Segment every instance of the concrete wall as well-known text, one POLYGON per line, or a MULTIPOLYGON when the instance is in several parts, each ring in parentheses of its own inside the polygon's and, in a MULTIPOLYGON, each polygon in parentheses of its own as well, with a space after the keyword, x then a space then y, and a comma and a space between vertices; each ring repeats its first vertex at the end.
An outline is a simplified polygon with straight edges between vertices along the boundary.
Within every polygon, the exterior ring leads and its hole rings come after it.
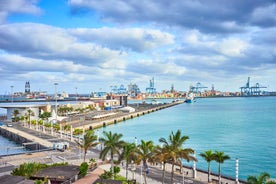
POLYGON ((32 141, 25 138, 17 134, 12 133, 5 129, 1 129, 0 127, 0 135, 9 139, 16 142, 17 143, 21 145, 24 145, 24 143, 27 143, 25 146, 26 149, 33 150, 38 150, 45 149, 47 148, 39 144, 29 144, 27 144, 32 142, 32 141))

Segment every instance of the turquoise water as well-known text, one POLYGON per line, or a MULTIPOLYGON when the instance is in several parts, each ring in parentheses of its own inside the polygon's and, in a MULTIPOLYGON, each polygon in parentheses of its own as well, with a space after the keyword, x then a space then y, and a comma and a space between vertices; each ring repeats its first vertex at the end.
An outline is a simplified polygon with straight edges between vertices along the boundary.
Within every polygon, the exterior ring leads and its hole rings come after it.
MULTIPOLYGON (((196 150, 198 160, 197 167, 203 169, 207 170, 207 164, 198 154, 209 149, 223 151, 232 158, 226 161, 222 165, 222 174, 233 177, 235 177, 235 159, 239 158, 239 178, 246 179, 248 175, 257 175, 262 172, 268 172, 274 178, 276 178, 276 97, 257 97, 241 98, 237 97, 235 98, 210 98, 198 99, 194 104, 183 104, 149 114, 114 125, 102 129, 102 130, 122 133, 124 140, 131 142, 137 137, 139 143, 141 139, 146 140, 153 140, 157 145, 159 138, 164 137, 167 139, 169 134, 173 131, 181 130, 183 135, 190 136, 183 147, 189 147, 196 150)), ((211 162, 211 171, 217 172, 217 162, 211 162)), ((187 165, 192 165, 192 163, 183 162, 187 165)))
MULTIPOLYGON (((221 151, 230 156, 232 160, 227 160, 222 166, 222 174, 229 176, 235 177, 235 159, 239 158, 239 177, 245 180, 248 175, 257 175, 262 172, 268 172, 274 178, 276 178, 276 97, 261 97, 237 98, 209 98, 197 99, 197 102, 192 104, 183 104, 179 105, 152 113, 101 129, 102 130, 122 133, 125 141, 134 142, 136 136, 139 140, 153 140, 157 145, 159 138, 164 137, 167 139, 169 134, 173 131, 181 130, 183 135, 190 136, 184 146, 192 148, 196 150, 198 160, 197 167, 203 169, 207 170, 207 164, 198 154, 209 149, 221 151)), ((11 145, 18 146, 0 136, 0 155, 25 150, 8 150, 2 146, 11 145)), ((217 172, 217 162, 211 162, 211 171, 217 172)), ((192 163, 183 162, 187 165, 192 165, 192 163)))
POLYGON ((0 137, 0 156, 3 155, 14 154, 19 153, 23 153, 27 152, 27 150, 23 148, 22 147, 21 149, 22 145, 17 144, 13 141, 11 141, 1 136, 0 137))

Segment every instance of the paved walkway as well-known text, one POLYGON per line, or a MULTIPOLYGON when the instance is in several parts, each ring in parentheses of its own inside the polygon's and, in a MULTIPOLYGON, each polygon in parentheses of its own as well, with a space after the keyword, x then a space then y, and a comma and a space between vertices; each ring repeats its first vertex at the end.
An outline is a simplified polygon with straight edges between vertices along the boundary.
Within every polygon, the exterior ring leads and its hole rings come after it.
MULTIPOLYGON (((208 174, 206 173, 197 171, 197 174, 196 178, 193 178, 193 172, 191 169, 183 168, 183 170, 181 174, 179 171, 175 171, 174 174, 174 183, 177 184, 182 184, 183 182, 183 177, 184 179, 184 183, 189 184, 187 183, 200 184, 207 183, 208 178, 208 174)), ((147 176, 147 183, 150 184, 161 184, 162 176, 162 171, 160 167, 161 166, 150 166, 149 169, 149 173, 147 176)), ((144 179, 143 175, 141 178, 141 171, 140 167, 137 167, 135 173, 134 173, 130 171, 128 173, 128 178, 131 179, 135 179, 138 183, 142 184, 144 183, 144 179)), ((170 183, 171 173, 171 165, 167 163, 166 167, 165 178, 165 183, 170 183)), ((235 181, 224 178, 223 179, 222 177, 221 182, 225 184, 235 184, 235 181)), ((102 168, 104 170, 109 170, 110 168, 110 164, 106 164, 98 167, 102 168)), ((218 183, 218 177, 211 174, 210 178, 213 179, 213 183, 218 183)), ((122 166, 119 174, 125 177, 126 175, 126 171, 122 166)))
POLYGON ((98 168, 93 171, 94 172, 89 173, 83 178, 82 178, 72 184, 93 184, 99 177, 103 172, 104 174, 104 170, 102 168, 98 167, 98 168))

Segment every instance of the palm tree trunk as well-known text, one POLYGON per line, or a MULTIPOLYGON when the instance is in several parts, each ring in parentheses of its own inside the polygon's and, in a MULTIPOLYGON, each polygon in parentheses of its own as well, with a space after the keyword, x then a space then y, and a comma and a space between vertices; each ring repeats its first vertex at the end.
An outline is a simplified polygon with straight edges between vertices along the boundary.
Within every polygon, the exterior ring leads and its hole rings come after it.
POLYGON ((171 177, 171 184, 173 184, 174 170, 174 163, 172 163, 171 177))
POLYGON ((142 168, 144 177, 145 184, 147 184, 146 171, 146 162, 144 162, 143 165, 143 170, 142 168))
POLYGON ((126 160, 126 180, 128 180, 128 160, 126 160))
POLYGON ((221 183, 221 173, 220 162, 219 165, 218 169, 219 179, 219 183, 221 183))
POLYGON ((111 161, 110 159, 111 163, 111 175, 113 181, 114 179, 114 167, 113 154, 111 154, 111 161))
POLYGON ((208 163, 208 183, 210 183, 210 163, 208 163))
POLYGON ((162 180, 162 184, 164 184, 165 172, 165 163, 166 162, 162 163, 163 167, 162 180))
POLYGON ((84 161, 82 162, 85 162, 86 156, 86 152, 88 151, 84 150, 84 161))

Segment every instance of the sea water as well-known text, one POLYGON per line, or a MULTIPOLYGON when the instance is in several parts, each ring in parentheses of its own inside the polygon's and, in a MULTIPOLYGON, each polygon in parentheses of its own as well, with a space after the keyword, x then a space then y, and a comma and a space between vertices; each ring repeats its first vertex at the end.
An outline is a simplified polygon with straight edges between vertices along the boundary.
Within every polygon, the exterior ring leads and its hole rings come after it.
POLYGON ((9 155, 11 154, 24 153, 28 151, 26 149, 21 146, 23 145, 18 144, 13 141, 7 139, 1 136, 0 137, 0 156, 3 155, 9 155))
MULTIPOLYGON (((194 103, 189 104, 185 103, 142 116, 100 129, 100 136, 102 131, 110 131, 123 134, 123 140, 130 142, 135 142, 135 136, 140 144, 140 140, 153 140, 155 144, 159 144, 158 140, 162 137, 168 139, 169 134, 173 131, 181 130, 182 134, 190 137, 184 144, 184 148, 191 148, 195 150, 198 161, 196 167, 202 169, 207 170, 207 163, 198 154, 210 149, 221 151, 230 156, 231 160, 226 160, 221 166, 222 174, 228 176, 235 177, 235 165, 236 159, 239 159, 239 178, 246 179, 248 175, 257 175, 263 172, 268 172, 274 178, 276 178, 276 97, 235 97, 231 98, 203 98, 199 99, 194 103)), ((7 149, 5 148, 11 146, 18 147, 15 143, 0 136, 0 155, 12 153, 25 150, 7 149)), ((211 162, 211 172, 217 172, 218 166, 217 162, 211 162)), ((192 163, 183 162, 185 165, 192 166, 192 163)), ((172 100, 166 100, 167 103, 172 100)))
MULTIPOLYGON (((231 98, 203 98, 199 99, 194 103, 189 104, 185 103, 142 116, 117 124, 103 128, 99 131, 110 131, 123 134, 123 139, 129 142, 134 142, 137 138, 139 144, 141 140, 152 140, 155 144, 159 144, 158 140, 162 137, 168 139, 169 134, 173 131, 181 130, 182 134, 190 137, 184 144, 184 148, 191 148, 195 150, 198 161, 196 164, 197 168, 207 170, 207 164, 205 160, 198 155, 206 150, 221 151, 230 156, 231 160, 226 160, 221 166, 221 171, 223 175, 229 176, 235 178, 235 171, 236 159, 239 159, 239 178, 245 179, 250 175, 257 175, 263 172, 268 172, 274 178, 276 178, 276 97, 235 97, 231 98)), ((214 160, 211 164, 211 171, 218 173, 218 165, 214 160)), ((188 163, 184 161, 183 164, 190 166, 194 163, 188 163)))

